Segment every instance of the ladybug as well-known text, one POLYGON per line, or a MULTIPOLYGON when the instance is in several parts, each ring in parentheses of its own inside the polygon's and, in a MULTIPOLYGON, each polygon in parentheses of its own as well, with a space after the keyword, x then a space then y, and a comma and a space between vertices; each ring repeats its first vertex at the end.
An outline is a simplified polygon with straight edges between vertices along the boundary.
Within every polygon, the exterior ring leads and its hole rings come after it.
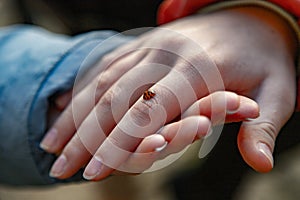
POLYGON ((144 100, 149 100, 155 96, 156 94, 152 91, 148 90, 144 92, 143 97, 144 100))

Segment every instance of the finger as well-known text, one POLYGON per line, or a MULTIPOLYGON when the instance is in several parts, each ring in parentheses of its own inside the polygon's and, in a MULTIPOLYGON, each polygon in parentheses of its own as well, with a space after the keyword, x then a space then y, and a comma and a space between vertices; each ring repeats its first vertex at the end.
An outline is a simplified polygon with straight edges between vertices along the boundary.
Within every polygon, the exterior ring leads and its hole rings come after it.
MULTIPOLYGON (((108 69, 93 80, 93 82, 75 96, 72 100, 72 104, 68 105, 68 106, 57 120, 51 129, 47 132, 40 145, 42 149, 43 149, 51 153, 56 153, 62 150, 62 149, 74 134, 76 131, 76 127, 78 127, 93 108, 97 102, 101 97, 114 83, 120 77, 134 65, 138 63, 142 59, 145 52, 139 52, 135 54, 123 55, 125 56, 120 55, 113 60, 110 56, 104 63, 110 66, 103 66, 102 68, 108 67, 108 69), (122 62, 120 61, 120 57, 122 58, 122 62), (111 61, 112 63, 108 62, 111 61)), ((66 103, 64 102, 62 106, 66 103)))
POLYGON ((212 112, 218 113, 226 111, 227 115, 226 122, 235 122, 247 119, 248 118, 255 118, 259 116, 259 111, 257 103, 246 97, 237 95, 231 92, 216 92, 212 94, 202 98, 188 108, 182 116, 183 120, 165 126, 160 132, 159 136, 163 136, 168 141, 168 145, 160 141, 157 134, 145 138, 139 146, 136 151, 128 160, 125 165, 126 167, 122 166, 122 170, 127 171, 133 169, 140 173, 147 169, 159 158, 163 158, 173 153, 176 153, 182 150, 189 145, 196 139, 203 138, 209 131, 208 127, 203 129, 203 125, 209 125, 205 122, 206 118, 201 117, 200 114, 210 118, 212 112), (201 129, 199 125, 198 132, 194 131, 196 130, 191 131, 196 124, 202 125, 201 129), (190 130, 183 128, 179 132, 180 126, 186 127, 190 130), (164 149, 163 152, 156 153, 157 149, 161 150, 164 149), (216 104, 212 107, 212 102, 216 104), (201 124, 198 120, 202 120, 201 124), (145 153, 143 154, 136 154, 138 153, 145 153), (139 166, 139 171, 137 168, 139 166))
POLYGON ((82 143, 81 139, 76 135, 75 135, 70 143, 65 147, 65 151, 58 157, 51 168, 49 175, 52 177, 60 179, 65 179, 70 177, 73 175, 89 161, 92 155, 90 153, 85 147, 82 143), (78 156, 82 159, 73 159, 78 157, 75 156, 78 156), (71 147, 75 146, 78 148, 73 148, 71 147))
POLYGON ((284 73, 276 75, 272 78, 265 80, 260 89, 260 91, 256 99, 261 109, 259 118, 243 123, 238 134, 238 146, 244 160, 254 169, 260 172, 267 172, 271 170, 273 166, 273 158, 272 153, 274 149, 276 138, 280 130, 289 118, 294 110, 295 96, 295 83, 289 78, 293 76, 287 76, 284 73))
POLYGON ((214 67, 213 67, 208 64, 206 59, 204 62, 200 62, 203 71, 200 74, 194 66, 184 64, 177 66, 177 70, 173 70, 164 78, 151 88, 156 94, 152 99, 144 99, 140 98, 129 110, 122 118, 118 124, 102 144, 95 154, 85 170, 84 176, 89 179, 99 180, 107 176, 121 165, 135 149, 144 137, 154 133, 163 125, 173 119, 186 109, 189 105, 199 97, 204 95, 207 91, 222 87, 223 83, 221 79, 217 79, 219 71, 216 72, 214 67), (206 82, 212 87, 208 89, 203 82, 204 77, 207 78, 206 82), (178 81, 181 84, 175 85, 178 81))
MULTIPOLYGON (((141 173, 151 167, 156 160, 162 159, 166 157, 171 154, 179 152, 185 149, 197 139, 202 138, 210 132, 210 128, 211 124, 208 118, 201 116, 191 116, 193 117, 188 117, 178 122, 172 123, 165 126, 159 131, 159 134, 155 134, 147 137, 141 142, 137 149, 122 166, 119 167, 120 171, 131 173, 141 173)), ((175 160, 167 160, 165 161, 160 161, 160 163, 149 170, 151 171, 159 169, 170 164, 170 162, 174 162, 175 160)), ((178 157, 174 157, 176 160, 178 157)))
POLYGON ((260 109, 258 104, 253 100, 249 98, 243 96, 239 96, 240 102, 239 108, 236 111, 232 112, 227 112, 226 120, 225 121, 226 123, 237 122, 252 120, 258 118, 260 114, 260 109))
MULTIPOLYGON (((136 69, 130 71, 122 77, 118 83, 106 93, 105 97, 100 99, 98 103, 89 115, 85 119, 78 129, 76 135, 75 140, 81 139, 81 143, 77 142, 73 142, 73 137, 70 141, 67 146, 63 151, 61 156, 68 157, 68 162, 81 163, 81 158, 86 158, 90 156, 90 154, 94 154, 96 150, 105 139, 109 132, 113 129, 116 124, 116 121, 118 121, 128 109, 132 103, 139 97, 141 92, 136 92, 136 90, 139 90, 144 87, 135 88, 128 89, 120 89, 124 84, 125 81, 127 83, 131 81, 135 83, 138 79, 147 85, 150 84, 154 76, 158 80, 162 78, 168 71, 155 70, 155 66, 148 66, 148 64, 145 68, 141 67, 136 67, 136 69), (86 148, 88 152, 86 152, 84 156, 82 153, 75 154, 72 152, 76 152, 76 149, 82 149, 76 145, 82 145, 86 148), (145 78, 140 76, 141 72, 148 74, 152 74, 151 79, 147 82, 145 82, 145 78), (117 103, 113 102, 117 101, 117 103)), ((76 168, 65 170, 66 175, 64 174, 60 174, 60 177, 65 178, 71 174, 66 171, 76 172, 75 171, 80 169, 81 165, 70 165, 70 167, 76 167, 76 168)), ((55 171, 55 167, 53 170, 55 171)))
POLYGON ((86 122, 81 125, 77 131, 77 132, 68 143, 64 148, 60 155, 53 165, 50 172, 50 176, 61 179, 69 178, 85 165, 87 164, 91 157, 96 151, 101 143, 106 137, 106 133, 104 131, 99 125, 97 117, 93 115, 88 115, 86 122), (93 134, 95 130, 98 134, 93 134))
POLYGON ((165 146, 167 141, 165 139, 161 134, 154 134, 149 136, 148 136, 145 138, 143 140, 139 145, 136 150, 135 153, 148 153, 157 151, 165 146))
POLYGON ((70 102, 72 98, 72 91, 70 91, 72 90, 68 91, 62 94, 55 98, 57 99, 54 100, 55 106, 56 106, 58 110, 63 111, 67 106, 70 102))
POLYGON ((137 174, 141 173, 150 167, 157 158, 158 150, 163 148, 165 147, 167 143, 165 139, 162 135, 158 134, 153 134, 143 139, 143 140, 137 149, 122 166, 119 167, 119 170, 114 172, 114 174, 137 174))
MULTIPOLYGON (((137 100, 142 92, 145 88, 150 87, 148 85, 159 80, 168 73, 169 69, 165 70, 157 70, 156 64, 147 65, 138 67, 124 75, 119 81, 117 85, 104 96, 99 102, 93 111, 89 116, 97 116, 98 123, 104 130, 103 132, 107 134, 113 130, 118 129, 122 131, 119 126, 115 127, 116 123, 121 119, 126 112, 131 106, 131 104, 137 100), (141 77, 140 74, 151 74, 151 77, 141 77), (139 91, 142 87, 143 90, 139 91)), ((132 146, 127 150, 124 151, 116 146, 113 145, 113 149, 109 149, 111 157, 120 155, 114 153, 114 149, 123 155, 120 157, 127 157, 138 145, 137 141, 141 141, 141 138, 135 138, 126 134, 123 134, 124 138, 120 138, 120 142, 129 140, 133 140, 137 142, 136 144, 132 146)), ((78 133, 79 135, 84 134, 88 131, 90 136, 95 135, 91 137, 94 138, 100 132, 95 129, 87 129, 82 134, 79 130, 78 133)), ((89 117, 81 124, 89 123, 89 117)), ((85 142, 85 146, 89 149, 90 144, 85 142)), ((98 140, 101 144, 104 140, 98 140)), ((89 175, 85 175, 85 179, 89 177, 89 175)), ((114 159, 119 160, 116 156, 114 159)), ((82 135, 83 138, 87 136, 82 135)), ((95 163, 98 165, 98 162, 95 163)))
POLYGON ((192 116, 182 119, 181 121, 170 124, 163 128, 161 132, 159 133, 165 138, 168 143, 167 147, 163 149, 164 153, 160 156, 165 157, 170 154, 179 152, 185 149, 188 145, 192 144, 195 140, 201 139, 211 133, 211 123, 209 119, 207 117, 203 116, 192 116))
POLYGON ((217 125, 225 121, 227 123, 234 122, 238 122, 249 118, 253 119, 259 116, 259 109, 258 104, 254 101, 246 97, 238 95, 232 92, 219 91, 211 94, 205 97, 204 97, 197 101, 184 112, 182 116, 184 118, 188 116, 199 115, 203 115, 213 120, 213 125, 217 125), (227 117, 222 119, 221 117, 227 117))

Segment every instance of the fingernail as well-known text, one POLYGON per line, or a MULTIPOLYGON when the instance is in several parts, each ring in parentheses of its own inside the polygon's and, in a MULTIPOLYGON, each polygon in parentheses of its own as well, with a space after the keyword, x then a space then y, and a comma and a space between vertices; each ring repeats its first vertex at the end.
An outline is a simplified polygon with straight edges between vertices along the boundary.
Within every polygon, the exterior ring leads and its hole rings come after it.
POLYGON ((239 109, 234 109, 236 110, 226 110, 226 114, 231 115, 237 113, 239 109))
POLYGON ((249 122, 257 119, 253 118, 245 118, 245 121, 249 121, 249 122))
POLYGON ((62 154, 55 162, 50 171, 50 174, 48 174, 52 177, 58 177, 64 174, 66 168, 67 162, 67 158, 62 154))
POLYGON ((166 148, 168 143, 167 141, 160 147, 155 148, 155 152, 160 152, 166 148))
POLYGON ((257 146, 258 150, 266 156, 273 168, 273 156, 268 146, 264 143, 261 143, 261 142, 257 144, 257 146))
POLYGON ((226 114, 231 115, 237 113, 239 109, 239 107, 237 103, 232 103, 234 102, 238 102, 239 100, 239 96, 236 94, 231 92, 224 95, 227 97, 225 97, 227 102, 226 103, 227 107, 226 105, 226 114))
POLYGON ((57 134, 58 134, 56 129, 54 128, 50 129, 46 134, 46 135, 40 144, 40 148, 41 148, 47 151, 47 150, 51 149, 56 142, 57 140, 57 134))
POLYGON ((83 177, 88 180, 92 180, 93 179, 99 175, 101 171, 102 163, 100 160, 95 157, 90 161, 90 162, 86 168, 84 172, 83 177))

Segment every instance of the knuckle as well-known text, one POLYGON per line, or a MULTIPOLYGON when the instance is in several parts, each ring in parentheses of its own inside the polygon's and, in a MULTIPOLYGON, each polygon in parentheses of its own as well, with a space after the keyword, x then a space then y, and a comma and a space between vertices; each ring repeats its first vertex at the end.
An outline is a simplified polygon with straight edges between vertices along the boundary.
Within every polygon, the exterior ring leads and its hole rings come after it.
POLYGON ((115 92, 112 90, 108 90, 103 96, 100 101, 101 108, 105 108, 109 110, 111 110, 112 105, 112 101, 115 96, 115 92))
POLYGON ((201 74, 199 68, 193 64, 191 64, 183 63, 178 69, 178 71, 182 72, 182 73, 185 77, 187 79, 193 78, 197 79, 201 78, 201 74))
POLYGON ((182 85, 186 85, 185 88, 189 88, 193 89, 193 94, 199 95, 198 93, 200 92, 199 88, 200 84, 203 88, 204 90, 207 87, 205 82, 203 76, 202 76, 204 72, 200 71, 196 66, 190 64, 184 63, 182 63, 182 64, 176 67, 177 73, 179 73, 181 75, 177 77, 181 79, 181 81, 180 79, 182 85))
POLYGON ((101 60, 101 64, 107 67, 114 61, 115 57, 115 55, 111 54, 107 54, 103 56, 101 60))
POLYGON ((126 150, 122 145, 122 144, 121 140, 117 137, 114 137, 113 135, 107 138, 107 145, 110 146, 110 149, 115 149, 113 150, 117 149, 118 151, 118 149, 122 150, 126 150))
POLYGON ((98 99, 99 99, 106 90, 111 86, 112 82, 110 73, 107 71, 106 71, 102 73, 97 77, 96 85, 95 98, 98 99))
POLYGON ((260 127, 262 131, 263 131, 267 134, 267 138, 268 137, 273 141, 275 141, 276 137, 278 132, 276 127, 274 123, 270 122, 264 122, 260 124, 260 127))
POLYGON ((150 115, 150 113, 153 109, 153 103, 151 101, 147 101, 147 102, 142 101, 132 107, 132 111, 131 114, 135 123, 140 126, 145 126, 149 124, 151 120, 150 115))

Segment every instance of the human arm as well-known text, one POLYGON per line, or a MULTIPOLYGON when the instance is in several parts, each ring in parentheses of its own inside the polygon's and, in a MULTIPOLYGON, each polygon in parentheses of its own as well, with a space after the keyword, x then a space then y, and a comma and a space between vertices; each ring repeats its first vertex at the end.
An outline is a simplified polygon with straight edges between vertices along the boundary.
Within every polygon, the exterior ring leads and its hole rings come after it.
MULTIPOLYGON (((221 75, 221 80, 226 90, 230 90, 252 98, 258 102, 261 108, 260 117, 250 122, 244 122, 240 130, 238 143, 241 153, 248 164, 258 171, 265 172, 271 170, 273 163, 272 153, 275 143, 275 139, 280 129, 293 112, 295 100, 295 80, 294 57, 295 53, 294 36, 288 25, 279 16, 265 9, 245 7, 247 8, 230 9, 202 16, 200 15, 189 17, 164 26, 169 34, 159 34, 159 30, 154 30, 127 47, 129 52, 141 46, 154 51, 141 51, 123 56, 125 64, 134 63, 133 65, 123 65, 119 61, 119 52, 112 53, 107 60, 113 64, 105 75, 112 74, 119 74, 119 77, 112 80, 101 74, 93 83, 91 91, 98 89, 97 85, 112 85, 121 75, 117 71, 127 66, 131 69, 137 64, 157 63, 175 67, 172 73, 154 75, 148 71, 154 69, 145 67, 144 71, 140 68, 131 70, 127 77, 148 77, 144 75, 151 74, 151 83, 156 83, 151 88, 156 92, 156 96, 148 102, 139 98, 145 89, 139 90, 133 101, 139 99, 126 114, 128 93, 131 85, 139 85, 132 81, 127 81, 124 75, 117 84, 104 93, 108 88, 97 90, 96 107, 83 108, 76 111, 75 117, 78 121, 80 126, 76 135, 82 139, 95 138, 99 130, 87 132, 87 127, 92 124, 99 124, 105 128, 98 151, 97 150, 99 144, 95 145, 92 153, 96 152, 85 173, 92 169, 99 170, 99 159, 103 162, 101 174, 92 180, 98 180, 107 176, 127 158, 113 146, 130 151, 136 147, 140 141, 135 134, 143 134, 138 137, 146 136, 159 128, 162 124, 161 120, 156 121, 150 117, 150 122, 153 122, 153 130, 136 129, 128 134, 115 127, 114 120, 121 126, 130 122, 129 118, 124 118, 125 114, 132 117, 137 124, 149 122, 148 108, 158 116, 163 116, 159 106, 167 112, 166 122, 170 121, 195 101, 213 91, 219 90, 221 85, 213 84, 219 81, 209 66, 216 66, 221 75), (206 51, 201 51, 194 54, 183 54, 185 59, 191 61, 193 68, 189 63, 179 62, 166 51, 175 52, 188 49, 193 46, 185 45, 189 38, 206 51), (178 85, 171 84, 178 81, 177 71, 183 75, 179 80, 186 81, 178 85), (108 110, 112 108, 117 110, 117 115, 113 116, 108 110), (192 84, 193 89, 189 91, 183 91, 192 84), (184 36, 172 35, 174 32, 184 36), (183 103, 183 108, 176 101, 183 103), (112 102, 117 107, 110 107, 112 102), (125 108, 118 107, 125 104, 125 108), (100 115, 106 113, 105 117, 100 115), (91 110, 91 114, 86 118, 91 110), (153 110, 156 106, 157 110, 153 110)), ((48 146, 52 152, 60 151, 69 140, 75 132, 65 132, 62 127, 74 119, 62 118, 54 125, 58 134, 58 144, 52 148, 48 146)), ((63 152, 64 155, 69 154, 68 160, 72 160, 74 164, 78 159, 75 151, 77 147, 72 138, 67 147, 63 152)), ((93 93, 86 89, 74 99, 75 105, 83 105, 85 97, 94 98, 93 93)), ((83 145, 89 149, 88 142, 83 145)))

